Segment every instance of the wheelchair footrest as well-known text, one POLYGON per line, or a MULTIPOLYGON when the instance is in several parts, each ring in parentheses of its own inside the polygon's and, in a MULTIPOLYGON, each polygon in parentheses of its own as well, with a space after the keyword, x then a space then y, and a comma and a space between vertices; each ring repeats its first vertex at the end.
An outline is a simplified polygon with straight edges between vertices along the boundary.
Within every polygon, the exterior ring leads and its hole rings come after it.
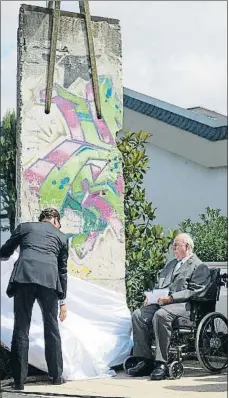
MULTIPOLYGON (((171 352, 176 352, 180 351, 185 347, 187 346, 184 344, 176 347, 170 347, 169 350, 171 352)), ((154 350, 156 350, 156 346, 154 345, 153 345, 150 347, 154 350)))
POLYGON ((181 353, 183 348, 184 348, 187 346, 184 344, 176 347, 170 347, 169 350, 170 353, 181 353))

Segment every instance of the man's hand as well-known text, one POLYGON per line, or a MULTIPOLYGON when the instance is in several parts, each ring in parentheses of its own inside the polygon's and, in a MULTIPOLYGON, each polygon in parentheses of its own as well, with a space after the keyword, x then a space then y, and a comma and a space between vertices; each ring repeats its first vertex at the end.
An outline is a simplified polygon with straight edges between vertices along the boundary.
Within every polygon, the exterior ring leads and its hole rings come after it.
POLYGON ((173 300, 171 296, 167 296, 169 297, 159 298, 158 300, 158 304, 161 305, 165 305, 172 304, 173 302, 173 300))
POLYGON ((62 304, 61 306, 60 304, 60 309, 59 318, 62 323, 66 318, 67 316, 67 306, 66 304, 62 304))

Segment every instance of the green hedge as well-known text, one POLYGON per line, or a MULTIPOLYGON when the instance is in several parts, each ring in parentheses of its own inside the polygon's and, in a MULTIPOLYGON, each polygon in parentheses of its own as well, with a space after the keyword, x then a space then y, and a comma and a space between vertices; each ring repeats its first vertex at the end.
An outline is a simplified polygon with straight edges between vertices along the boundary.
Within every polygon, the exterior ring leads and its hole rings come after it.
POLYGON ((200 221, 194 222, 188 219, 180 223, 180 228, 182 232, 186 232, 190 234, 194 241, 194 248, 195 252, 203 262, 224 262, 228 261, 228 218, 221 215, 221 209, 210 209, 208 206, 205 210, 205 213, 201 213, 199 216, 200 221))

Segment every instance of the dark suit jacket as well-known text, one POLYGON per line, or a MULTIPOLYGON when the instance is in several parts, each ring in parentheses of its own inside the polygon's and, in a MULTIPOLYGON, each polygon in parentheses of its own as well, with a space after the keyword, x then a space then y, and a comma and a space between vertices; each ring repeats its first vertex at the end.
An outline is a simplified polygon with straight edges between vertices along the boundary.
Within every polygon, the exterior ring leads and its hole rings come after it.
POLYGON ((210 272, 207 266, 201 262, 201 261, 194 253, 178 270, 177 272, 174 272, 176 265, 178 261, 174 260, 170 261, 159 274, 158 279, 157 288, 161 289, 168 288, 170 293, 173 298, 174 304, 166 305, 164 308, 170 312, 177 313, 182 312, 182 314, 184 310, 190 310, 190 306, 189 302, 191 298, 198 297, 206 288, 209 284, 211 279, 210 276, 210 272))
POLYGON ((66 297, 67 285, 67 270, 68 248, 68 240, 65 235, 48 222, 30 222, 20 224, 0 250, 0 258, 9 258, 19 245, 20 251, 19 257, 15 264, 12 272, 7 290, 8 297, 12 297, 15 291, 16 283, 33 283, 53 289, 57 292, 59 299, 63 299, 66 297))

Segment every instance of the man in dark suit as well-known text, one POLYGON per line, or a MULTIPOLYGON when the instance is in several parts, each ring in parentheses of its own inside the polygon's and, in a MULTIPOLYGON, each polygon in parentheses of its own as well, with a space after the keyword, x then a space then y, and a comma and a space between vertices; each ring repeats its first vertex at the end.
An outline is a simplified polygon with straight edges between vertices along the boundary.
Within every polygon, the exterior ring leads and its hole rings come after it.
POLYGON ((62 322, 65 319, 67 310, 64 300, 66 298, 67 280, 68 238, 58 230, 61 228, 60 221, 60 216, 57 209, 49 208, 42 211, 39 218, 39 222, 30 222, 19 224, 9 239, 0 249, 0 259, 8 259, 19 246, 20 252, 19 257, 15 264, 12 272, 7 290, 7 295, 14 298, 14 327, 11 347, 12 369, 13 376, 15 383, 15 389, 23 391, 28 369, 29 332, 33 306, 36 298, 40 306, 42 312, 44 325, 45 355, 49 374, 52 379, 53 384, 62 384, 63 362, 61 344, 58 322, 58 300, 60 300, 60 312, 59 317, 62 322))
POLYGON ((183 233, 178 235, 174 240, 173 249, 176 259, 169 262, 164 268, 159 275, 157 286, 155 288, 168 290, 168 296, 163 298, 159 298, 157 304, 149 304, 146 299, 143 307, 134 311, 132 315, 133 335, 134 345, 132 354, 140 360, 135 367, 128 370, 128 374, 133 377, 137 376, 150 375, 150 380, 161 380, 166 378, 168 355, 173 323, 178 317, 189 317, 190 309, 190 298, 195 297, 202 293, 210 281, 210 272, 207 266, 201 262, 199 258, 193 253, 194 244, 192 238, 187 234, 183 233), (153 361, 151 345, 152 343, 152 326, 154 331, 156 347, 156 353, 155 364, 153 361))

